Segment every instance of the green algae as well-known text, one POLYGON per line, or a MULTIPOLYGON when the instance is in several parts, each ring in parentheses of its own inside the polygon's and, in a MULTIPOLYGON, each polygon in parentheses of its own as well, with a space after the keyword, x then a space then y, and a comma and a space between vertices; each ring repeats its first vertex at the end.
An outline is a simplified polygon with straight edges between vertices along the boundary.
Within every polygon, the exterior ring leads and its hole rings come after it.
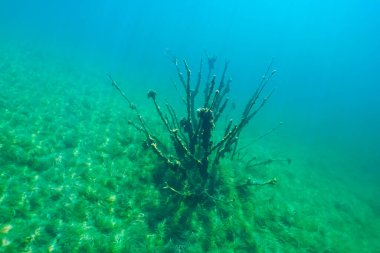
MULTIPOLYGON (((380 225, 379 217, 371 205, 353 193, 350 185, 326 174, 320 167, 327 166, 325 161, 305 159, 301 147, 293 152, 292 159, 296 161, 290 167, 275 163, 252 169, 239 162, 221 162, 227 190, 237 200, 214 209, 195 207, 191 210, 167 201, 158 186, 164 186, 156 173, 157 158, 138 145, 142 139, 127 123, 127 119, 115 120, 123 117, 127 118, 131 116, 121 99, 115 102, 115 94, 103 80, 88 80, 78 79, 78 75, 95 76, 90 73, 61 73, 34 58, 25 58, 20 49, 18 54, 8 58, 0 78, 0 85, 3 91, 0 96, 0 251, 7 252, 114 252, 331 252, 375 252, 380 248, 378 232, 380 225), (280 183, 274 187, 254 188, 246 192, 237 192, 230 189, 229 180, 248 176, 264 178, 275 174, 280 183), (83 86, 83 90, 78 90, 77 86, 83 86)), ((264 144, 254 150, 259 157, 268 158, 274 156, 264 144)), ((149 124, 156 124, 158 118, 147 118, 149 124)))

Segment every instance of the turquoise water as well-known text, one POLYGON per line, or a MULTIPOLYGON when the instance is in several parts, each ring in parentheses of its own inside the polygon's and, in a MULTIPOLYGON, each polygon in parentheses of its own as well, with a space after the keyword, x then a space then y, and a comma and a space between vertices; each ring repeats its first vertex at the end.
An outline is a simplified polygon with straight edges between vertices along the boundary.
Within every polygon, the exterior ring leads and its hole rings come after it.
MULTIPOLYGON (((286 3, 279 1, 148 1, 132 2, 72 1, 58 2, 21 0, 0 2, 0 252, 363 252, 380 252, 379 147, 380 107, 377 68, 380 64, 379 5, 376 1, 330 1, 293 1, 286 3), (216 55, 217 59, 214 73, 219 81, 225 60, 230 60, 227 76, 232 78, 229 105, 213 131, 214 143, 222 139, 224 127, 230 117, 237 123, 246 104, 272 59, 276 74, 266 87, 260 100, 274 90, 273 95, 240 135, 238 153, 233 160, 224 157, 217 168, 220 174, 215 192, 201 201, 188 200, 185 193, 195 191, 187 181, 181 181, 152 150, 143 146, 146 136, 129 124, 129 120, 139 123, 135 113, 112 85, 107 75, 111 75, 138 109, 149 129, 169 149, 163 149, 165 154, 175 155, 168 132, 146 94, 149 89, 157 90, 157 101, 167 115, 165 103, 171 104, 181 118, 186 112, 182 98, 184 94, 171 58, 186 59, 192 71, 192 88, 195 84, 201 57, 204 62, 203 79, 207 72, 207 58, 216 55), (256 185, 245 188, 241 187, 249 178, 261 184, 276 177, 277 184, 256 185)), ((204 81, 200 90, 203 96, 204 81)))

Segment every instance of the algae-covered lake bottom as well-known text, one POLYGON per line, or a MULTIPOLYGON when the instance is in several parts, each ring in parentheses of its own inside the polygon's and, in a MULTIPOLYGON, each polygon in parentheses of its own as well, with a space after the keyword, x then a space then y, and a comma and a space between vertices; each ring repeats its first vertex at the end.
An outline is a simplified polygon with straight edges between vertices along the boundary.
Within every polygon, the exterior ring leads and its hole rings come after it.
MULTIPOLYGON (((143 136, 128 124, 128 120, 135 117, 126 104, 111 86, 105 71, 90 67, 76 66, 64 60, 9 46, 1 51, 0 69, 0 252, 327 252, 380 252, 380 205, 376 197, 380 193, 373 182, 366 183, 362 175, 355 176, 357 169, 343 158, 334 159, 317 149, 312 153, 297 145, 282 145, 280 136, 261 140, 250 150, 260 162, 267 159, 292 159, 291 163, 277 162, 255 167, 246 167, 246 160, 222 163, 231 173, 231 182, 242 175, 263 180, 274 177, 278 179, 278 184, 252 187, 246 198, 232 201, 221 211, 217 207, 205 210, 198 206, 187 218, 190 222, 181 228, 181 212, 165 214, 166 218, 156 219, 169 203, 160 198, 161 192, 168 190, 154 186, 154 171, 158 163, 156 155, 142 147, 143 136)), ((155 127, 159 136, 165 134, 150 104, 145 102, 145 92, 131 93, 149 125, 155 127)))

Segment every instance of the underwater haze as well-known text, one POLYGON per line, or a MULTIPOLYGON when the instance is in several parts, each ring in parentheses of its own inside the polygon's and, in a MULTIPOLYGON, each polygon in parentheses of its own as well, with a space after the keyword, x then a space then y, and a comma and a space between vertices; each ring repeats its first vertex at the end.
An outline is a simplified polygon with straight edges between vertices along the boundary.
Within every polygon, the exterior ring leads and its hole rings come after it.
MULTIPOLYGON (((129 1, 95 1, 1 0, 0 5, 0 252, 306 252, 311 253, 380 252, 380 74, 380 2, 373 0, 300 1, 260 0, 129 1), (229 101, 213 132, 214 143, 227 135, 222 133, 230 118, 239 123, 244 108, 268 69, 276 71, 257 102, 256 109, 267 95, 267 101, 240 135, 238 152, 235 157, 224 157, 220 163, 221 177, 227 188, 210 197, 215 203, 211 206, 199 203, 188 206, 183 193, 169 185, 160 172, 165 165, 156 153, 146 147, 147 139, 134 110, 112 84, 109 75, 137 108, 149 129, 164 144, 171 143, 172 139, 153 103, 147 99, 147 90, 155 90, 160 107, 165 110, 170 103, 179 115, 186 115, 185 99, 174 61, 175 57, 184 76, 187 68, 181 63, 185 59, 192 71, 191 84, 193 89, 203 58, 202 80, 206 78, 208 63, 216 58, 214 73, 219 83, 225 62, 230 62, 226 76, 231 77, 229 101), (259 183, 241 191, 252 179, 259 183)), ((200 90, 202 94, 207 81, 202 82, 200 90)), ((171 114, 169 107, 165 114, 168 120, 171 114)), ((172 150, 164 150, 170 159, 172 150)))

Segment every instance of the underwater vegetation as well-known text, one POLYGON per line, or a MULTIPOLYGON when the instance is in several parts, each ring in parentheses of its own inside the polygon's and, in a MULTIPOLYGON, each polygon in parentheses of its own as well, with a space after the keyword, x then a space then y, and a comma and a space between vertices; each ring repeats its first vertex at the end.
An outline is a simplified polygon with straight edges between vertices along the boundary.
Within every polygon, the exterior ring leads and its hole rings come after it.
MULTIPOLYGON (((213 226, 212 219, 227 219, 231 214, 231 207, 234 211, 237 204, 249 191, 250 186, 275 185, 278 179, 274 178, 264 181, 255 181, 248 176, 244 178, 229 177, 236 173, 236 169, 221 163, 224 159, 225 163, 232 162, 238 155, 239 151, 238 147, 243 130, 265 105, 272 94, 273 90, 263 98, 261 98, 266 87, 276 72, 272 67, 272 62, 268 67, 259 84, 250 97, 244 108, 239 120, 235 123, 232 118, 223 126, 221 118, 229 102, 228 96, 232 79, 226 77, 228 69, 229 61, 225 62, 222 74, 218 80, 214 72, 216 57, 207 56, 207 75, 203 78, 203 60, 201 60, 198 73, 194 81, 191 70, 186 60, 182 61, 186 75, 183 74, 177 58, 172 57, 171 61, 175 66, 180 85, 183 89, 183 96, 178 95, 178 99, 182 101, 184 116, 180 118, 177 113, 178 109, 166 102, 166 111, 160 108, 157 91, 149 90, 147 96, 152 102, 156 113, 162 124, 163 128, 161 135, 165 132, 170 137, 164 141, 158 137, 145 121, 138 108, 122 90, 115 80, 109 75, 113 86, 127 102, 130 108, 135 114, 137 119, 127 122, 144 136, 143 147, 152 151, 159 159, 154 165, 154 184, 161 194, 161 202, 165 202, 166 210, 158 210, 155 219, 165 223, 171 240, 181 240, 189 230, 195 229, 193 221, 195 215, 206 232, 213 226), (215 209, 219 214, 212 218, 209 213, 215 209), (215 129, 222 129, 223 135, 216 136, 215 129), (197 97, 203 88, 203 97, 197 97)), ((236 235, 231 231, 218 244, 227 239, 232 241, 237 240, 236 235)), ((245 247, 253 249, 254 245, 249 240, 236 247, 245 247)), ((271 163, 273 158, 256 164, 263 165, 271 163)), ((203 250, 209 250, 214 246, 210 245, 203 245, 203 250)), ((291 159, 286 160, 289 164, 291 159)))

